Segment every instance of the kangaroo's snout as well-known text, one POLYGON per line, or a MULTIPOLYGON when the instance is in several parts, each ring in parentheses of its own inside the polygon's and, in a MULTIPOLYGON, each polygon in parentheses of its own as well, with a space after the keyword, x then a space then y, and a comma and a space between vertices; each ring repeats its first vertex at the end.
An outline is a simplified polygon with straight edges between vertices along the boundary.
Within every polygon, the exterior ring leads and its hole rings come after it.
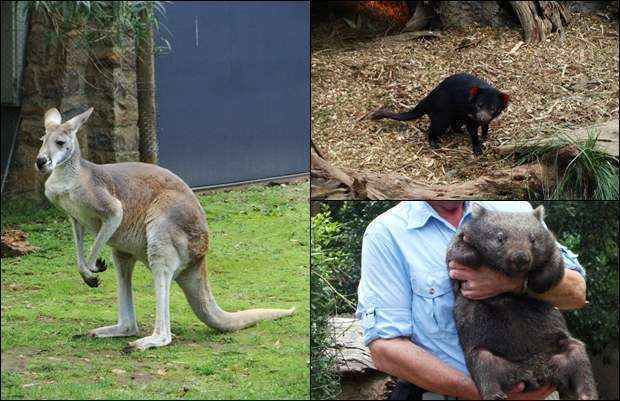
POLYGON ((43 170, 43 169, 46 165, 48 162, 47 158, 40 156, 36 158, 36 166, 38 170, 43 170))

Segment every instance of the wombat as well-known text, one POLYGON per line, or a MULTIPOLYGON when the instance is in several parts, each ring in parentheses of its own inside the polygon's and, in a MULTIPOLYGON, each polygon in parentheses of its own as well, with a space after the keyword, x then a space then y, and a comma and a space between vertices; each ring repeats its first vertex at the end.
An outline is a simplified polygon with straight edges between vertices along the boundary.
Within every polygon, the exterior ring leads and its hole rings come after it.
MULTIPOLYGON (((584 344, 570 335, 563 316, 559 310, 548 303, 528 296, 508 293, 477 301, 465 298, 460 291, 460 281, 454 280, 455 300, 454 315, 461 344, 469 371, 483 399, 505 399, 507 392, 521 382, 525 383, 525 391, 530 391, 548 384, 556 386, 562 399, 598 399, 590 362, 584 344)), ((485 266, 511 277, 519 276, 526 277, 527 288, 537 293, 543 293, 557 285, 563 277, 565 267, 553 234, 543 224, 544 210, 542 205, 530 213, 514 213, 489 211, 474 203, 471 219, 458 231, 448 249, 446 262, 455 261, 473 268, 485 266)))

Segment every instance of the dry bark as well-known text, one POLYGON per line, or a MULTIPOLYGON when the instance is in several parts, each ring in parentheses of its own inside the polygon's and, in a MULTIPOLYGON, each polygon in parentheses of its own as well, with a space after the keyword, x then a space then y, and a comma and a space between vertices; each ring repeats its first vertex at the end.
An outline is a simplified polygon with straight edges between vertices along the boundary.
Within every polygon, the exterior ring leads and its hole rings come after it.
POLYGON ((523 29, 524 41, 528 43, 544 41, 549 33, 556 31, 560 32, 560 37, 564 38, 563 27, 563 20, 567 25, 570 20, 570 13, 567 7, 563 2, 555 1, 509 1, 518 17, 523 29))

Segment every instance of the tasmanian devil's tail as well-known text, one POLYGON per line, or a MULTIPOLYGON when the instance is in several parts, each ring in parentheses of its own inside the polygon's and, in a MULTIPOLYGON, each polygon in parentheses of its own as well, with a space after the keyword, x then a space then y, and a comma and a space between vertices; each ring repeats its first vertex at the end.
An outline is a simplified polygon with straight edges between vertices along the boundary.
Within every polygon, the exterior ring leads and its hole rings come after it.
POLYGON ((204 323, 211 327, 221 331, 235 331, 253 325, 262 320, 271 320, 294 314, 295 307, 287 310, 277 309, 252 309, 236 312, 227 312, 221 309, 217 304, 211 291, 207 276, 206 260, 202 260, 184 270, 175 280, 181 287, 192 309, 198 318, 204 323))
POLYGON ((426 113, 420 103, 417 106, 409 111, 401 113, 396 113, 392 112, 385 108, 380 109, 372 113, 369 117, 373 120, 377 120, 385 118, 401 121, 407 121, 417 119, 421 117, 426 113))

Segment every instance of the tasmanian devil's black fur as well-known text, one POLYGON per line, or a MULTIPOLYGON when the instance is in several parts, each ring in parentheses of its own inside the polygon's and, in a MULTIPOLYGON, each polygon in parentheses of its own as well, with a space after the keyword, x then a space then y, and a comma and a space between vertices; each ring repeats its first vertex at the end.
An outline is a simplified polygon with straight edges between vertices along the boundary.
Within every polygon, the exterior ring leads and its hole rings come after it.
POLYGON ((438 148, 438 137, 446 132, 450 127, 454 131, 460 131, 461 127, 465 125, 471 139, 474 155, 482 155, 482 143, 488 136, 489 123, 501 113, 508 104, 509 96, 501 92, 482 80, 470 74, 461 73, 450 76, 443 81, 411 110, 403 113, 395 113, 382 108, 374 113, 369 117, 374 120, 386 118, 402 121, 416 120, 424 115, 429 115, 431 122, 427 137, 432 148, 438 148), (482 127, 482 141, 478 136, 478 127, 482 127))
MULTIPOLYGON (((525 383, 527 392, 548 384, 556 385, 562 399, 597 399, 597 393, 591 367, 584 344, 570 335, 561 312, 548 303, 529 296, 506 293, 483 300, 471 300, 461 295, 459 282, 455 280, 455 300, 454 315, 461 344, 469 371, 483 399, 504 399, 508 391, 521 382, 525 383)), ((473 268, 484 265, 505 275, 527 277, 527 287, 537 293, 547 292, 562 280, 565 267, 553 234, 543 224, 543 206, 538 207, 533 213, 512 213, 488 211, 475 204, 471 220, 463 225, 448 248, 447 263, 453 260, 473 268)))

